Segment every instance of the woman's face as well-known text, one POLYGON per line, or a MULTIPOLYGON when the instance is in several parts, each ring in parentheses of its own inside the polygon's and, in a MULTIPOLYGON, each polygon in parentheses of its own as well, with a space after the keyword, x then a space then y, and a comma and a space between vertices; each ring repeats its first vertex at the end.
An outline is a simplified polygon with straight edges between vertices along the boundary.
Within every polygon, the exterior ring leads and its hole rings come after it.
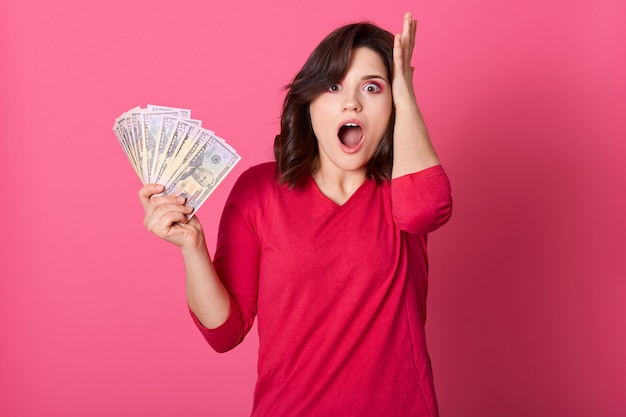
POLYGON ((310 111, 312 126, 318 142, 320 162, 318 169, 336 171, 361 171, 365 174, 367 164, 372 157, 389 124, 393 106, 391 87, 383 61, 375 51, 365 47, 354 49, 344 78, 325 92, 316 97, 310 104, 310 111))

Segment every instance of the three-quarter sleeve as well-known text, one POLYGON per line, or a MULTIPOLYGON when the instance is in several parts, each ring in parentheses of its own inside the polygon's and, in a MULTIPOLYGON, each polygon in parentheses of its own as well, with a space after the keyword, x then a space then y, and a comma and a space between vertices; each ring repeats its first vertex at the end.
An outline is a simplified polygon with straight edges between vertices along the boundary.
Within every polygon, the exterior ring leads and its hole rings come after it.
POLYGON ((448 177, 440 164, 418 172, 409 174, 391 180, 392 207, 394 220, 400 229, 413 234, 426 234, 432 232, 447 222, 451 216, 452 206, 451 189, 448 177))
POLYGON ((195 322, 208 343, 218 352, 225 352, 237 346, 244 338, 252 326, 257 312, 257 304, 260 250, 253 222, 255 216, 251 203, 254 199, 254 178, 244 173, 237 181, 226 203, 220 222, 216 251, 213 263, 218 275, 229 293, 231 302, 231 311, 226 321, 219 327, 212 329, 205 328, 192 313, 195 322))

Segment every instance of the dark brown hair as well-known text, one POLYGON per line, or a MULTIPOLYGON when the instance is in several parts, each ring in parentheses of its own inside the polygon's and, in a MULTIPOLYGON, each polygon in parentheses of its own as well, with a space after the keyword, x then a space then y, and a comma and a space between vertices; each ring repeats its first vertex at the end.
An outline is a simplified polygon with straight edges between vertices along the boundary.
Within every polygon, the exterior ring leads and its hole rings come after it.
MULTIPOLYGON (((370 23, 355 23, 338 28, 331 33, 317 46, 291 84, 286 86, 287 92, 282 109, 280 134, 276 136, 274 143, 274 153, 277 163, 276 174, 280 182, 295 186, 315 169, 319 158, 317 140, 313 131, 309 110, 310 103, 320 94, 341 80, 346 72, 354 49, 364 47, 371 49, 379 55, 387 71, 387 78, 391 81, 393 60, 393 34, 370 23)), ((367 167, 367 176, 373 178, 378 182, 390 178, 393 160, 393 128, 395 117, 395 112, 392 105, 392 113, 389 125, 381 141, 367 167)))

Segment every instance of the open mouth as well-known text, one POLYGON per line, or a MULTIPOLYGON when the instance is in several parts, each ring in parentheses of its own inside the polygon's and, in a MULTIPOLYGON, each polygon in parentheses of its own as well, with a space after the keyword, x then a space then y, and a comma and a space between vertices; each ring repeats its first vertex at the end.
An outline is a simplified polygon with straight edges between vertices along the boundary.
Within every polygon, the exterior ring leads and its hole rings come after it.
POLYGON ((361 142, 363 135, 363 130, 358 124, 354 123, 347 123, 339 128, 338 136, 342 144, 350 148, 357 146, 361 142))

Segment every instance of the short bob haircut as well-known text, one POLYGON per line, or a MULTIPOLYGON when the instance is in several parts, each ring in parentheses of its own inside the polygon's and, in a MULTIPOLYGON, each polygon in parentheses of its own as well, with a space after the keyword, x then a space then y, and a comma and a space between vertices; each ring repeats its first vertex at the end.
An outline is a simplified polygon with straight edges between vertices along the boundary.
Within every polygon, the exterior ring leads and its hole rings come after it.
MULTIPOLYGON (((370 23, 355 23, 338 28, 331 33, 317 46, 291 84, 286 86, 287 91, 282 110, 280 134, 276 136, 274 143, 274 155, 277 162, 276 175, 281 183, 294 187, 315 170, 319 160, 317 139, 313 131, 309 109, 311 102, 320 94, 341 80, 346 72, 354 49, 364 47, 371 49, 379 55, 386 69, 388 79, 391 83, 393 63, 393 34, 370 23)), ((395 110, 393 105, 389 126, 367 167, 367 176, 376 180, 377 183, 390 179, 393 161, 393 128, 395 117, 395 110)))

